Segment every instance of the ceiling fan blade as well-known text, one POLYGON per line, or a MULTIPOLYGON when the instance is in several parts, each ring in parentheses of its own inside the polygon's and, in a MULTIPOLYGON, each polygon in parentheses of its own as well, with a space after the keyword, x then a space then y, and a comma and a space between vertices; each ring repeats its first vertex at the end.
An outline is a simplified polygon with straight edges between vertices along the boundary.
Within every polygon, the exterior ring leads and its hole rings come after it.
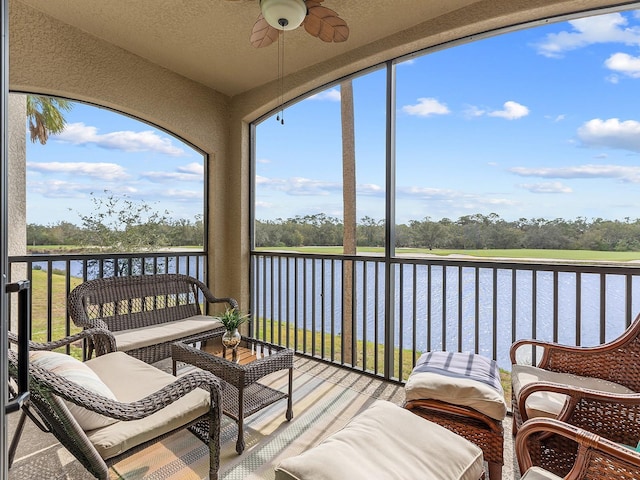
POLYGON ((276 41, 277 41, 280 31, 267 23, 262 14, 260 14, 252 30, 250 38, 250 42, 253 47, 258 48, 266 47, 276 41))
POLYGON ((303 23, 306 31, 311 35, 317 37, 326 42, 342 42, 347 40, 349 36, 349 29, 345 21, 339 17, 336 12, 319 4, 318 0, 307 0, 308 13, 303 23))

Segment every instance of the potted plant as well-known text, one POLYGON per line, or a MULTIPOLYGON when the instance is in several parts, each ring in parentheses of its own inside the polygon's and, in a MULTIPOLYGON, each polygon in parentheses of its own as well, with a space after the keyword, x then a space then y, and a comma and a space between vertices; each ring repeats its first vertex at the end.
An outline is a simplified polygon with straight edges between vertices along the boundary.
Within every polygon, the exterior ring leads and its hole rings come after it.
POLYGON ((235 349, 241 341, 241 335, 237 329, 250 318, 248 314, 244 314, 235 308, 227 308, 223 314, 218 317, 226 330, 222 337, 222 342, 225 347, 235 349))

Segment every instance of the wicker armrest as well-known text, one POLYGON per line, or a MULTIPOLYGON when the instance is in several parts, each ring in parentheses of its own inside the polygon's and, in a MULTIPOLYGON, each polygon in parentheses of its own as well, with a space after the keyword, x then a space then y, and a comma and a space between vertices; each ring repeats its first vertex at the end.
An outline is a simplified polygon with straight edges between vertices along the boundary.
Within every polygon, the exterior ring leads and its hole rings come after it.
POLYGON ((47 370, 36 366, 32 366, 45 385, 62 398, 77 405, 105 416, 123 421, 134 420, 144 418, 164 408, 196 388, 203 388, 211 392, 212 402, 212 408, 218 409, 221 404, 221 389, 219 380, 213 375, 208 372, 200 371, 195 371, 180 377, 170 384, 140 400, 128 403, 121 402, 97 395, 77 384, 66 380, 47 370))
POLYGON ((239 305, 237 301, 233 298, 227 297, 215 297, 208 287, 204 283, 197 279, 193 278, 192 280, 195 285, 200 289, 208 303, 226 303, 233 309, 238 309, 239 305))
MULTIPOLYGON (((112 333, 106 329, 94 328, 88 329, 73 335, 49 342, 39 342, 29 341, 29 346, 30 350, 53 350, 84 340, 91 340, 95 346, 98 355, 116 351, 116 344, 115 339, 112 333)), ((16 333, 8 332, 8 339, 10 343, 17 344, 18 340, 16 333)))
POLYGON ((510 359, 512 364, 517 364, 517 350, 525 346, 538 347, 542 347, 544 351, 540 360, 537 366, 543 369, 548 363, 549 357, 554 354, 560 353, 577 356, 576 361, 580 363, 579 356, 584 355, 593 355, 599 352, 601 346, 591 347, 580 347, 560 344, 558 343, 534 339, 522 339, 513 343, 510 348, 510 359))
POLYGON ((522 388, 518 401, 518 408, 523 422, 529 420, 525 406, 528 397, 537 392, 550 392, 568 396, 566 403, 557 419, 568 424, 581 426, 617 442, 635 445, 640 437, 640 425, 635 419, 640 417, 640 394, 617 394, 549 382, 534 382, 522 388))
POLYGON ((585 478, 613 478, 627 480, 640 478, 640 454, 630 449, 583 429, 552 419, 540 418, 530 420, 523 424, 515 440, 515 448, 521 475, 534 465, 532 458, 531 451, 535 446, 535 437, 541 435, 556 434, 575 442, 578 446, 578 453, 576 457, 576 463, 570 473, 566 476, 564 480, 575 480, 585 478))
POLYGON ((635 391, 640 391, 640 371, 627 367, 636 363, 638 357, 640 342, 640 313, 634 321, 620 336, 609 342, 599 345, 586 347, 565 345, 531 339, 517 341, 511 345, 510 354, 512 364, 517 364, 516 351, 526 345, 545 348, 537 367, 547 370, 609 380, 620 384, 635 391))

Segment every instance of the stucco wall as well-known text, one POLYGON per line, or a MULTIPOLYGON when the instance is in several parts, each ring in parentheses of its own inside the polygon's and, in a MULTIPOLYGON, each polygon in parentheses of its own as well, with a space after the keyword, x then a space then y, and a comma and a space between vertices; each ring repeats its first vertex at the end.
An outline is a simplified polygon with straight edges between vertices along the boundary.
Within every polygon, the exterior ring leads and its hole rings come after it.
POLYGON ((11 226, 8 230, 8 255, 24 255, 26 251, 26 190, 25 185, 26 131, 25 127, 26 113, 26 95, 10 95, 8 108, 9 118, 8 153, 9 158, 8 181, 8 219, 11 226))
POLYGON ((240 211, 247 218, 248 212, 239 207, 235 190, 228 189, 235 175, 224 167, 225 162, 238 163, 229 158, 229 98, 202 85, 175 74, 144 59, 49 17, 17 1, 10 1, 10 89, 14 91, 35 92, 86 101, 118 110, 154 124, 175 134, 209 155, 207 170, 209 174, 209 250, 211 254, 210 285, 217 296, 236 296, 245 308, 247 297, 241 298, 241 290, 242 272, 248 271, 248 260, 224 252, 227 246, 235 244, 240 237, 240 211))
MULTIPOLYGON (((9 95, 8 112, 9 117, 8 128, 8 190, 7 194, 8 206, 8 220, 10 227, 8 231, 8 255, 13 256, 26 254, 26 186, 25 182, 26 168, 25 162, 26 154, 26 131, 25 127, 26 113, 26 95, 9 95)), ((25 265, 13 265, 11 269, 11 277, 9 281, 13 282, 27 279, 27 270, 25 265)), ((11 305, 11 331, 17 331, 18 295, 10 295, 11 305)))

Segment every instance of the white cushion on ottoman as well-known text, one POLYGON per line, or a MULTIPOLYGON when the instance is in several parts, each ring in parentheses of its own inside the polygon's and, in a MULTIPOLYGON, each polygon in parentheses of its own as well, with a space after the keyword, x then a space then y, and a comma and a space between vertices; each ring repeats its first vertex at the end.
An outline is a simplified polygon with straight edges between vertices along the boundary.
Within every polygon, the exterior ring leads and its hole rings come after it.
POLYGON ((501 421, 505 418, 507 411, 507 405, 504 398, 504 394, 500 381, 500 373, 496 362, 477 354, 454 352, 428 352, 421 356, 406 383, 405 388, 406 401, 425 399, 429 399, 472 408, 496 420, 501 421))
POLYGON ((436 478, 443 480, 478 480, 483 472, 483 454, 478 447, 465 439, 438 425, 423 419, 391 402, 377 401, 355 417, 341 430, 331 435, 316 446, 297 456, 286 459, 276 467, 276 480, 338 480, 377 479, 410 480, 436 478))

